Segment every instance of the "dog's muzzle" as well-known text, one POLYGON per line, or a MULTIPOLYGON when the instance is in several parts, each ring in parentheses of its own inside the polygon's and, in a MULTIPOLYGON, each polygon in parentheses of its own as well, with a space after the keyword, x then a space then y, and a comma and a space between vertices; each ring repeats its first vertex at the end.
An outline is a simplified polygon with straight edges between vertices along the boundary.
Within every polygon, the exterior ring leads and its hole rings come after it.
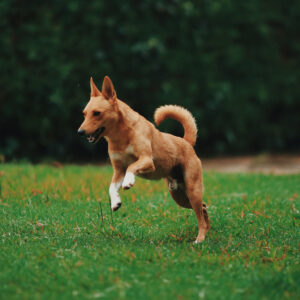
POLYGON ((90 134, 91 135, 86 134, 85 130, 82 129, 78 130, 78 134, 82 136, 85 135, 89 143, 96 143, 99 139, 102 133, 104 132, 105 128, 106 127, 101 127, 97 129, 94 133, 90 134))
POLYGON ((97 129, 93 134, 89 135, 87 135, 87 139, 89 143, 96 143, 99 139, 101 135, 104 132, 105 128, 106 127, 101 127, 97 129))

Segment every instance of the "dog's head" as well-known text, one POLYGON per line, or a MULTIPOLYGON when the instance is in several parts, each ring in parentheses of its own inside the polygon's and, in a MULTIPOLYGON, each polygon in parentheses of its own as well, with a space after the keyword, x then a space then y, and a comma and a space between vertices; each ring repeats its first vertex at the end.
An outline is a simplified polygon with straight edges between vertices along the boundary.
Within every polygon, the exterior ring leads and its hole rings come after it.
POLYGON ((105 76, 102 86, 102 92, 100 92, 94 83, 92 77, 90 80, 91 92, 91 96, 89 101, 83 111, 84 118, 83 122, 77 132, 81 135, 85 135, 90 143, 95 143, 99 141, 102 136, 107 136, 111 130, 119 120, 118 105, 116 93, 112 82, 108 76, 105 76))

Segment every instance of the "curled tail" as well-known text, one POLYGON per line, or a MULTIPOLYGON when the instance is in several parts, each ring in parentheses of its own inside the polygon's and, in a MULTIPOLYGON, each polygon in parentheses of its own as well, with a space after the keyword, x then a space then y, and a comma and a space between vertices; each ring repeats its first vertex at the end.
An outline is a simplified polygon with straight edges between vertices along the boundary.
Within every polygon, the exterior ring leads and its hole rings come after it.
POLYGON ((187 141, 193 146, 195 145, 197 136, 197 128, 195 120, 190 112, 184 108, 179 106, 173 105, 167 105, 157 108, 154 114, 154 120, 158 127, 164 119, 169 118, 174 119, 181 123, 184 128, 184 136, 183 138, 187 141))

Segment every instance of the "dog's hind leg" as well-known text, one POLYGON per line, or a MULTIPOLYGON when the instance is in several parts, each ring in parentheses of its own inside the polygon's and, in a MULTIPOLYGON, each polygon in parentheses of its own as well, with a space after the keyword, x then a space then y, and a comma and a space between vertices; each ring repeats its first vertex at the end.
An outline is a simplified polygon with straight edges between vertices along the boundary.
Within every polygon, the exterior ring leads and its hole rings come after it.
POLYGON ((210 223, 207 211, 206 204, 203 202, 202 201, 202 206, 203 210, 204 218, 206 222, 208 228, 206 229, 209 230, 210 228, 210 223))
MULTIPOLYGON (((172 188, 172 185, 170 188, 170 180, 166 178, 166 182, 169 189, 170 194, 177 204, 182 207, 191 209, 192 207, 189 199, 186 194, 185 187, 181 187, 181 185, 176 185, 178 186, 177 189, 172 188)), ((205 221, 208 226, 208 230, 210 228, 210 224, 208 215, 206 205, 203 201, 202 203, 202 207, 205 221)))
POLYGON ((197 159, 196 161, 194 160, 186 165, 184 169, 185 169, 185 179, 186 193, 189 199, 191 205, 196 215, 198 224, 198 235, 194 243, 200 243, 205 239, 205 235, 209 228, 209 222, 208 215, 206 210, 206 206, 203 205, 202 198, 202 177, 201 162, 197 159))
MULTIPOLYGON (((185 189, 181 184, 179 186, 177 182, 176 184, 176 188, 174 188, 175 183, 171 184, 169 179, 164 180, 166 181, 171 196, 179 206, 186 208, 192 208, 192 206, 188 197, 186 194, 185 189)), ((208 226, 208 230, 210 227, 209 221, 206 205, 203 201, 202 203, 202 207, 205 221, 208 226)))
POLYGON ((188 198, 185 192, 185 190, 181 185, 183 184, 178 185, 178 183, 176 183, 176 189, 170 184, 170 180, 168 179, 165 180, 169 190, 170 194, 177 204, 182 207, 187 208, 192 208, 192 207, 188 198))

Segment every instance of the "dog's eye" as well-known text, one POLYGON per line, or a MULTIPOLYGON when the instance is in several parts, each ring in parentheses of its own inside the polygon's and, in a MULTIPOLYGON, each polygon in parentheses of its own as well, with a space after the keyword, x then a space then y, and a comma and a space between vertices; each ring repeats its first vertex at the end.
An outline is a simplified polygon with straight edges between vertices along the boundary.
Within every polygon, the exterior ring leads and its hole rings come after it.
POLYGON ((93 116, 99 116, 100 114, 100 112, 98 111, 94 111, 93 114, 93 116))

